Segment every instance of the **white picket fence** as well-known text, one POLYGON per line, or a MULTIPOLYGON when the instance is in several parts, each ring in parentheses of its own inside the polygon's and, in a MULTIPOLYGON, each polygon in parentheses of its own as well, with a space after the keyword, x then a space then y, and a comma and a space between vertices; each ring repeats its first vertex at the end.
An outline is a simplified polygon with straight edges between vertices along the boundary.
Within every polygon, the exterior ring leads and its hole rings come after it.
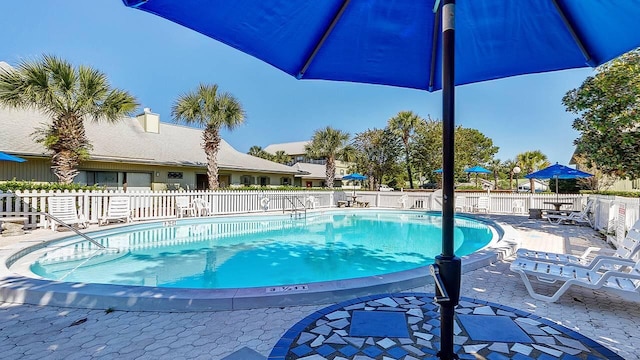
MULTIPOLYGON (((106 214, 110 196, 127 196, 131 198, 132 219, 136 221, 175 218, 179 216, 175 197, 186 196, 191 201, 197 198, 203 199, 209 206, 209 213, 216 215, 280 211, 284 212, 311 207, 322 208, 336 207, 339 201, 351 200, 354 194, 359 202, 368 202, 370 207, 420 209, 437 211, 442 209, 442 192, 410 191, 375 192, 371 191, 269 191, 255 190, 251 191, 177 191, 155 192, 83 191, 29 191, 13 193, 0 193, 0 218, 14 212, 28 213, 47 212, 47 198, 54 196, 75 196, 79 214, 92 223, 96 223, 106 214)), ((544 202, 558 201, 572 203, 572 210, 581 210, 587 203, 588 196, 576 194, 539 194, 517 193, 456 192, 457 205, 468 211, 477 203, 480 197, 489 197, 489 212, 497 214, 514 214, 514 200, 521 200, 525 207, 517 212, 523 215, 528 213, 528 209, 552 209, 553 206, 544 202)), ((619 207, 624 203, 625 211, 624 228, 629 229, 640 216, 640 199, 598 195, 596 201, 593 214, 596 229, 612 234, 620 224, 618 220, 619 207)), ((28 216, 28 228, 47 227, 45 217, 34 214, 28 216)))

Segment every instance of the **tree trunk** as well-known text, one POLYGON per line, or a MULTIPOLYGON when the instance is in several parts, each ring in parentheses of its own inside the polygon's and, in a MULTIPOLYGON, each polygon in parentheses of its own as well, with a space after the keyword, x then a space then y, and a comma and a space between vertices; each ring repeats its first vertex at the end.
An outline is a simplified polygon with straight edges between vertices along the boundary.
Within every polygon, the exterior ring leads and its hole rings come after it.
POLYGON ((535 182, 533 178, 531 179, 530 180, 530 189, 532 194, 535 193, 535 182))
POLYGON ((221 140, 218 129, 211 126, 208 126, 203 133, 203 146, 207 159, 207 166, 208 186, 210 190, 216 190, 219 188, 217 156, 221 140))
POLYGON ((88 155, 89 142, 86 136, 83 121, 75 116, 71 115, 62 116, 54 120, 47 134, 47 141, 53 139, 57 140, 48 146, 53 153, 51 160, 51 166, 53 173, 57 176, 60 183, 66 184, 70 184, 79 172, 77 169, 82 157, 88 155))
POLYGON ((335 176, 335 159, 332 157, 328 157, 326 160, 326 177, 327 187, 329 188, 333 188, 335 176))
POLYGON ((408 144, 405 147, 405 157, 407 169, 408 177, 409 177, 410 189, 413 189, 413 182, 411 170, 410 159, 409 149, 408 144))

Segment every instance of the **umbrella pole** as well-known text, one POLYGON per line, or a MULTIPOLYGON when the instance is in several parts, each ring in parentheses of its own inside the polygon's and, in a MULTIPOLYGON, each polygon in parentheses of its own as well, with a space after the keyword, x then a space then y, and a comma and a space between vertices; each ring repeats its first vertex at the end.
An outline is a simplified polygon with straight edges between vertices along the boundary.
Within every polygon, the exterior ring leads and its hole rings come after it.
POLYGON ((443 99, 443 193, 442 224, 442 253, 436 257, 434 266, 430 269, 436 281, 436 302, 440 305, 441 321, 441 348, 437 355, 440 359, 449 360, 458 358, 454 351, 454 324, 455 306, 459 303, 461 276, 461 259, 455 256, 454 249, 454 145, 455 119, 454 115, 455 103, 454 66, 454 26, 455 0, 444 0, 442 8, 442 25, 443 63, 442 67, 443 81, 442 91, 443 99))

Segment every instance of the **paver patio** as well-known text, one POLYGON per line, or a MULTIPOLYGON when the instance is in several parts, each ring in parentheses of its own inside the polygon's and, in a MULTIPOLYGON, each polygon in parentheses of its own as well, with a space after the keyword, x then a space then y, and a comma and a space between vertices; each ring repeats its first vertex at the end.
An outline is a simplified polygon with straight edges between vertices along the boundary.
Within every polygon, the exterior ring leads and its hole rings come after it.
MULTIPOLYGON (((249 348, 266 357, 283 334, 300 320, 326 305, 302 306, 233 311, 193 313, 132 312, 76 309, 0 303, 0 352, 2 358, 13 359, 111 359, 222 359, 229 356, 239 359, 238 355, 248 356, 253 353, 246 349, 241 353, 235 353, 244 348, 249 348)), ((528 312, 560 324, 598 342, 626 359, 640 359, 640 348, 636 346, 640 340, 640 304, 624 301, 608 293, 575 288, 571 289, 556 303, 546 303, 529 297, 519 275, 510 272, 508 260, 464 274, 462 278, 462 296, 494 302, 528 312)), ((606 245, 595 231, 587 227, 566 225, 552 225, 547 222, 519 216, 487 215, 491 219, 511 225, 520 232, 523 247, 552 251, 565 251, 579 253, 587 247, 606 245)), ((433 284, 410 291, 433 292, 433 284)))

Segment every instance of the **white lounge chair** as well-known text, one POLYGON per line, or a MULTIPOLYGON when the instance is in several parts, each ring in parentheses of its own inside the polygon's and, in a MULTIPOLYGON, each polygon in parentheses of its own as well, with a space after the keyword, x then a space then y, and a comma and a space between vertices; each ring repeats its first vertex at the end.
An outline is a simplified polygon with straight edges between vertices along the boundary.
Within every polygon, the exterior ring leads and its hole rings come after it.
POLYGON ((567 214, 547 213, 546 217, 551 223, 558 224, 565 222, 577 224, 587 224, 591 227, 593 227, 593 224, 590 218, 591 211, 594 201, 590 199, 587 204, 582 211, 578 211, 567 214))
POLYGON ((478 197, 478 201, 473 207, 474 212, 478 212, 483 211, 486 213, 490 212, 489 211, 489 204, 490 200, 489 197, 483 196, 478 197))
POLYGON ((636 262, 628 259, 604 259, 594 263, 591 268, 543 262, 522 258, 513 262, 510 267, 511 271, 519 273, 530 296, 536 299, 554 303, 573 285, 596 290, 599 289, 613 292, 627 300, 640 301, 640 261, 636 262), (549 296, 537 293, 533 288, 529 277, 533 277, 542 283, 553 284, 557 282, 563 282, 562 286, 553 294, 549 296))
POLYGON ((516 251, 517 258, 526 258, 531 260, 570 265, 581 267, 592 267, 598 260, 609 258, 626 259, 630 259, 640 252, 640 219, 632 227, 621 244, 619 244, 616 250, 610 249, 602 249, 598 247, 588 247, 583 254, 578 256, 567 254, 554 253, 531 250, 522 248, 516 251), (596 256, 592 258, 592 254, 596 254, 596 256))
POLYGON ((186 215, 189 216, 196 216, 196 209, 194 205, 190 202, 188 196, 177 196, 175 199, 176 208, 177 216, 182 217, 186 215))
POLYGON ((56 231, 61 222, 67 225, 75 225, 87 227, 87 223, 85 219, 78 215, 75 197, 71 196, 60 197, 52 196, 47 199, 47 203, 48 207, 47 212, 54 218, 50 218, 50 224, 53 231, 56 231))
POLYGON ((99 221, 99 225, 104 225, 108 224, 110 220, 116 220, 121 221, 128 222, 132 221, 131 216, 130 202, 130 198, 125 196, 119 196, 115 197, 111 197, 109 200, 108 207, 106 214, 99 221))
POLYGON ((211 207, 209 203, 205 200, 201 198, 197 198, 193 200, 193 204, 195 211, 195 213, 199 216, 208 216, 212 215, 211 207))

